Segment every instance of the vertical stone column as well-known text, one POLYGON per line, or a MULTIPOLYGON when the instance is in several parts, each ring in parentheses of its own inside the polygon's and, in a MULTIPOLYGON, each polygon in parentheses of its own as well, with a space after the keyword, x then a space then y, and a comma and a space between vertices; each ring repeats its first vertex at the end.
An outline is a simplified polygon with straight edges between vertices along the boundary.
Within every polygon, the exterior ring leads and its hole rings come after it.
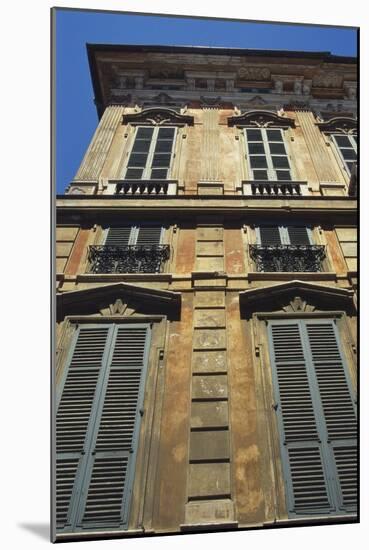
POLYGON ((98 180, 105 161, 107 157, 116 130, 122 118, 124 106, 110 106, 106 108, 85 155, 74 179, 77 180, 98 180))
POLYGON ((322 135, 320 131, 316 126, 314 117, 312 113, 307 111, 296 111, 296 119, 302 130, 305 140, 307 146, 317 174, 319 182, 337 182, 337 175, 332 166, 332 161, 329 155, 322 135))
POLYGON ((219 181, 220 176, 219 173, 219 160, 220 156, 219 139, 219 131, 218 122, 219 116, 218 109, 212 108, 205 108, 203 111, 203 125, 201 165, 201 174, 200 181, 219 181))
MULTIPOLYGON (((230 455, 228 397, 227 352, 225 301, 225 291, 215 289, 209 290, 196 290, 194 300, 193 334, 192 347, 192 379, 188 487, 188 501, 186 505, 184 529, 207 528, 213 524, 228 526, 234 526, 234 510, 231 498, 230 455)), ((223 226, 199 226, 197 230, 197 269, 215 270, 214 266, 224 269, 223 226)))

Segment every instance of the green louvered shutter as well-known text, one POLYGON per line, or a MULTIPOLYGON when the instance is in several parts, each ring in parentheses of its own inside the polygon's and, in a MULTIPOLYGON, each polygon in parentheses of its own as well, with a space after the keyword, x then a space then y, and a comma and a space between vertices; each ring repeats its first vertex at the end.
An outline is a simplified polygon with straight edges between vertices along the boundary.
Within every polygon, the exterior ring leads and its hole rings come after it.
MULTIPOLYGON (((89 429, 84 432, 84 443, 81 461, 73 475, 74 464, 63 462, 64 475, 69 481, 66 489, 61 483, 61 474, 56 488, 65 500, 60 500, 58 528, 65 531, 80 531, 88 529, 107 529, 124 528, 128 523, 129 506, 133 480, 140 422, 150 334, 149 326, 142 325, 112 325, 102 328, 105 334, 104 352, 92 359, 99 374, 94 376, 94 395, 91 387, 83 417, 89 429)), ((62 395, 68 395, 67 381, 70 376, 71 368, 77 349, 83 370, 94 335, 89 327, 81 327, 79 330, 62 395), (90 341, 86 343, 86 335, 90 335, 90 341)), ((76 401, 86 402, 85 380, 82 372, 75 393, 76 401)), ((69 432, 74 433, 73 425, 75 417, 79 415, 78 409, 71 407, 69 423, 63 425, 66 440, 69 432)), ((58 460, 75 458, 58 455, 58 460)))
POLYGON ((142 226, 138 228, 138 232, 136 244, 140 245, 153 246, 160 244, 162 232, 162 227, 158 226, 142 226))
POLYGON ((105 241, 105 245, 110 246, 124 246, 129 244, 132 230, 131 226, 125 226, 121 227, 112 227, 108 229, 105 241))
POLYGON ((72 352, 58 405, 56 420, 56 524, 58 529, 72 528, 74 523, 76 499, 81 490, 81 479, 86 466, 86 452, 93 429, 93 415, 104 374, 104 367, 107 357, 108 341, 111 337, 111 328, 107 326, 81 327, 76 333, 72 347, 72 352))
POLYGON ((260 244, 264 246, 271 245, 281 245, 281 240, 280 231, 278 226, 261 226, 259 228, 260 240, 260 244))
POLYGON ((309 232, 307 227, 301 226, 290 226, 286 228, 288 233, 289 241, 290 245, 309 245, 310 243, 309 232))
POLYGON ((356 422, 346 369, 341 355, 333 321, 314 321, 292 320, 290 321, 270 321, 269 326, 269 334, 274 388, 276 403, 275 408, 278 419, 281 443, 281 454, 285 479, 288 511, 290 515, 335 514, 352 511, 356 503, 356 474, 355 465, 356 447, 355 432, 356 422))
POLYGON ((336 470, 336 479, 339 487, 338 506, 341 510, 351 511, 356 509, 357 501, 357 425, 355 405, 347 370, 339 346, 337 330, 333 321, 326 322, 322 321, 317 323, 306 322, 306 327, 312 362, 317 380, 322 408, 324 414, 328 443, 334 458, 333 462, 336 470))

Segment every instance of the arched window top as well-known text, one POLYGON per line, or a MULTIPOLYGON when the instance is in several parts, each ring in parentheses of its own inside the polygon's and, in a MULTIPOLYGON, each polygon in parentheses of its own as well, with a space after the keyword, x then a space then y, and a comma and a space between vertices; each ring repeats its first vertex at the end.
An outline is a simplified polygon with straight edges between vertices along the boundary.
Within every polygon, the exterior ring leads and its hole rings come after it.
POLYGON ((320 130, 326 133, 333 134, 331 133, 353 134, 357 134, 357 120, 351 117, 334 117, 326 121, 316 123, 320 130))
POLYGON ((228 117, 228 126, 261 128, 277 128, 284 129, 295 126, 294 120, 284 116, 280 116, 274 112, 265 110, 251 110, 236 116, 228 117))
POLYGON ((136 113, 132 113, 123 115, 122 123, 125 124, 129 123, 133 125, 169 126, 178 126, 193 125, 194 119, 192 116, 184 115, 177 113, 174 109, 158 108, 148 108, 136 113))

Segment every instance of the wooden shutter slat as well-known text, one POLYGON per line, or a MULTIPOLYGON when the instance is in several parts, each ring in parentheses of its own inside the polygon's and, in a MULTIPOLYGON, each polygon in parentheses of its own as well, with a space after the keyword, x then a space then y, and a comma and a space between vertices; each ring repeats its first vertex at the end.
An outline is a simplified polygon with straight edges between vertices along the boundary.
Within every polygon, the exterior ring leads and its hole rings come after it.
POLYGON ((134 468, 134 459, 137 442, 136 434, 140 423, 139 406, 142 393, 148 341, 148 330, 146 326, 138 327, 117 326, 107 373, 107 379, 102 400, 101 410, 96 425, 96 433, 93 460, 81 525, 86 528, 116 526, 121 525, 127 510, 129 487, 134 468))
POLYGON ((329 438, 331 441, 339 439, 356 439, 356 416, 346 377, 340 352, 332 324, 324 323, 320 324, 307 324, 307 330, 312 357, 312 361, 314 366, 319 388, 322 405, 329 438))
POLYGON ((56 467, 56 519, 59 530, 71 522, 70 517, 73 499, 77 498, 78 488, 76 484, 78 468, 84 459, 83 454, 86 450, 88 431, 91 426, 91 415, 97 396, 97 388, 102 376, 102 370, 109 332, 109 327, 84 327, 78 331, 70 360, 59 403, 56 418, 56 450, 57 454, 56 467))
POLYGON ((156 245, 160 244, 162 228, 157 226, 141 226, 138 231, 137 244, 140 245, 156 245))
POLYGON ((295 514, 306 514, 318 511, 328 511, 331 507, 327 485, 327 481, 322 459, 319 429, 310 386, 308 368, 299 320, 295 322, 272 322, 269 329, 272 364, 277 404, 276 410, 281 434, 281 451, 287 486, 287 495, 289 512, 295 514))
POLYGON ((105 245, 114 246, 125 246, 129 244, 130 237, 131 231, 130 225, 125 227, 112 227, 108 229, 108 231, 105 242, 105 245))
POLYGON ((356 417, 353 400, 350 391, 348 375, 340 349, 333 321, 298 321, 271 321, 269 330, 272 355, 273 378, 279 401, 277 408, 278 420, 281 432, 281 453, 286 480, 288 507, 291 514, 328 513, 338 513, 355 511, 357 492, 356 453, 356 417))
POLYGON ((272 339, 274 351, 275 365, 279 391, 281 411, 284 429, 284 436, 286 441, 309 440, 317 440, 318 436, 308 380, 306 366, 298 323, 297 324, 272 325, 272 339))
POLYGON ((302 226, 291 226, 287 227, 290 243, 290 244, 295 245, 309 245, 310 243, 309 235, 308 230, 306 227, 302 226))
POLYGON ((267 226, 262 226, 258 228, 260 232, 261 245, 280 245, 281 241, 279 229, 277 226, 273 227, 267 226))

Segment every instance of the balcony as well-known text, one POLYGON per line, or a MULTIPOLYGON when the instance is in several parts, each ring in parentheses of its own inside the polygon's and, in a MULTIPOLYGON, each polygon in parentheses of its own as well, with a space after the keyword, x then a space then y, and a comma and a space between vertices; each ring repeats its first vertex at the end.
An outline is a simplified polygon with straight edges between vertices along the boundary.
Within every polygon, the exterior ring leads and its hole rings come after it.
POLYGON ((169 259, 170 253, 169 245, 129 245, 123 246, 101 245, 94 245, 89 247, 88 259, 89 263, 88 272, 97 274, 110 273, 158 273, 162 272, 164 262, 169 259))
POLYGON ((254 260, 258 272, 318 272, 322 270, 322 262, 326 256, 324 245, 261 245, 254 244, 249 245, 250 257, 254 260))
POLYGON ((254 180, 242 181, 242 191, 244 195, 276 197, 285 197, 289 198, 292 197, 308 195, 308 189, 307 182, 303 181, 284 181, 254 180))
POLYGON ((152 196, 173 195, 177 195, 177 181, 175 180, 109 180, 109 187, 113 186, 112 190, 114 195, 135 196, 152 196))

